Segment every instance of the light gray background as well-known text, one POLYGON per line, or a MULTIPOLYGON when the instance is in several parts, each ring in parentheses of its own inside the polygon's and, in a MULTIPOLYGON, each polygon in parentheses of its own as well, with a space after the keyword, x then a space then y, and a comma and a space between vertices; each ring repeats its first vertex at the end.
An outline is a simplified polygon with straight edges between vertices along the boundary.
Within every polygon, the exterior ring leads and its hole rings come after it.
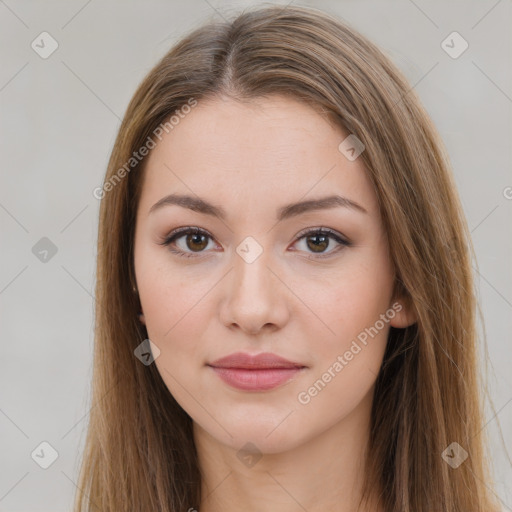
MULTIPOLYGON (((0 0, 0 90, 1 166, 0 219, 2 234, 0 277, 1 332, 0 383, 0 511, 70 511, 88 417, 93 335, 93 295, 99 201, 91 193, 101 183, 113 142, 127 103, 145 74, 180 36, 212 17, 227 16, 256 2, 224 2, 220 0, 162 1, 30 1, 0 0), (48 441, 60 455, 48 469, 41 469, 30 456, 41 441, 48 441), (43 30, 49 32, 60 46, 48 59, 42 59, 30 46, 43 30), (44 236, 57 246, 57 253, 44 263, 33 254, 32 247, 44 236)), ((489 384, 505 440, 501 443, 496 416, 487 408, 485 428, 492 440, 492 455, 498 491, 505 510, 512 510, 512 468, 504 447, 512 454, 512 346, 510 334, 512 327, 512 244, 511 231, 512 195, 511 146, 512 77, 511 73, 511 0, 453 1, 326 1, 295 3, 315 6, 340 16, 374 41, 401 67, 421 98, 446 142, 477 253, 479 298, 485 317, 490 363, 489 384), (452 31, 458 31, 470 46, 457 60, 450 57, 440 44, 452 31)))

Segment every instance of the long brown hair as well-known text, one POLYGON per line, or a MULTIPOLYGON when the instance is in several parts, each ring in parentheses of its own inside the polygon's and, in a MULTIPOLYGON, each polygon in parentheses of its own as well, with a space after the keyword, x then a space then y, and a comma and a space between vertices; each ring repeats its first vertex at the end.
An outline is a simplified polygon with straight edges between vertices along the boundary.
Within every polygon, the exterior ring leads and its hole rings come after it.
POLYGON ((477 365, 476 303, 471 265, 474 251, 445 150, 430 120, 409 84, 380 50, 359 33, 329 15, 310 8, 273 6, 245 12, 229 22, 210 22, 186 36, 167 53, 142 81, 127 109, 112 152, 101 195, 96 292, 96 316, 92 407, 74 511, 186 511, 200 504, 200 471, 192 434, 192 420, 169 393, 154 364, 145 367, 134 355, 134 350, 148 335, 136 317, 140 306, 136 292, 133 255, 134 229, 145 159, 133 160, 133 154, 154 139, 159 125, 171 129, 170 117, 192 101, 223 94, 240 100, 274 94, 288 95, 312 105, 329 120, 360 139, 366 148, 361 155, 378 199, 396 272, 395 295, 406 297, 417 315, 417 322, 405 329, 391 329, 384 359, 375 387, 363 499, 369 498, 373 489, 383 489, 379 497, 386 512, 489 512, 497 509, 490 496, 490 479, 484 449, 480 372, 477 365), (442 453, 454 441, 468 453, 468 457, 457 469, 445 462, 442 453))

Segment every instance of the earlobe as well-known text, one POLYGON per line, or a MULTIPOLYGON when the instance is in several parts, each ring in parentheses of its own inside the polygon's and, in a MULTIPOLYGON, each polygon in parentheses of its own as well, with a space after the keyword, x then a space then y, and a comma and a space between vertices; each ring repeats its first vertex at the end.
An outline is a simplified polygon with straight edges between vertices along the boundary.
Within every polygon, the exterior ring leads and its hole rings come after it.
POLYGON ((141 311, 138 315, 139 321, 144 325, 146 325, 144 314, 141 311))
POLYGON ((417 322, 417 316, 412 306, 404 301, 400 300, 395 302, 391 308, 395 313, 394 317, 390 319, 390 326, 397 328, 404 328, 408 327, 417 322))

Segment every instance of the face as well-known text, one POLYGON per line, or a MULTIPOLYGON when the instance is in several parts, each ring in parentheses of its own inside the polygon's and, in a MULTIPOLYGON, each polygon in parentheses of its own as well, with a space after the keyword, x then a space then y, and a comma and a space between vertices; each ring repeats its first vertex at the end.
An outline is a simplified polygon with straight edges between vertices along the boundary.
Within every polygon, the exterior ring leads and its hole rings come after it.
POLYGON ((304 103, 276 96, 240 103, 226 98, 200 102, 157 144, 148 157, 137 215, 135 239, 135 273, 148 337, 161 351, 155 363, 168 389, 199 428, 223 444, 238 449, 250 441, 265 454, 291 449, 350 419, 369 399, 383 358, 389 326, 404 327, 411 322, 404 307, 392 298, 394 271, 375 195, 361 159, 349 159, 337 148, 349 134, 331 124, 304 103), (234 357, 229 363, 215 362, 234 353, 273 354, 259 361, 259 367, 247 367, 247 360, 234 357), (312 201, 333 196, 344 198, 315 205, 312 201), (188 201, 163 199, 170 195, 192 197, 188 201), (275 355, 295 364, 276 363, 275 355))

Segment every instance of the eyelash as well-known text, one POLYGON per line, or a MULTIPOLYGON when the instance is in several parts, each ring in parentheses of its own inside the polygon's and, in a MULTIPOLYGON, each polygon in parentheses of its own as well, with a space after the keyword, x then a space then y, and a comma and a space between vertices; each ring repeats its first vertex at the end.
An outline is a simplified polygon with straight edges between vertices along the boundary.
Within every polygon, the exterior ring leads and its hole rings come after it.
MULTIPOLYGON (((321 259, 330 257, 344 248, 352 245, 351 242, 343 238, 336 232, 328 228, 322 228, 315 228, 300 232, 297 236, 297 242, 312 235, 328 236, 330 238, 334 240, 341 245, 332 251, 325 253, 310 253, 314 255, 308 259, 321 259)), ((192 234, 195 235, 204 235, 213 240, 213 237, 206 231, 200 228, 190 226, 177 229, 170 233, 159 245, 168 246, 170 251, 180 257, 193 258, 200 257, 201 252, 193 253, 186 252, 172 248, 171 245, 176 240, 184 235, 192 234)))

